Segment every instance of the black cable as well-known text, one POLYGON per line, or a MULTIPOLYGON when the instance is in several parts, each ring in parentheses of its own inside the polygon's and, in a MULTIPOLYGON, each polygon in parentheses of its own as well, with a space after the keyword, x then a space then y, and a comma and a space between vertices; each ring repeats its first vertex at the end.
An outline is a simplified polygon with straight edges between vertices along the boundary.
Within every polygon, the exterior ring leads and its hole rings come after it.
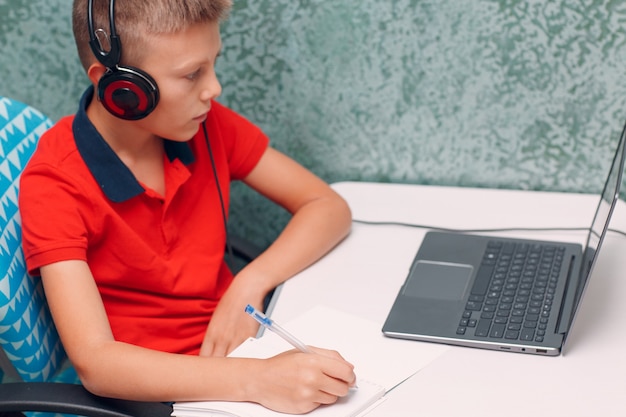
MULTIPOLYGON (((416 228, 427 229, 445 232, 460 233, 479 233, 500 232, 523 231, 545 231, 549 232, 570 231, 589 231, 589 227, 544 227, 538 227, 534 228, 528 227, 489 228, 483 229, 463 229, 447 228, 435 226, 401 222, 389 221, 370 221, 355 219, 352 222, 369 225, 391 225, 416 228)), ((626 237, 626 232, 620 230, 608 228, 609 231, 626 237)))
POLYGON ((205 120, 202 125, 205 141, 208 151, 215 180, 218 194, 219 198, 226 239, 226 246, 230 265, 234 265, 233 264, 234 257, 228 234, 227 216, 226 213, 225 205, 220 185, 213 154, 208 138, 208 134, 205 120))

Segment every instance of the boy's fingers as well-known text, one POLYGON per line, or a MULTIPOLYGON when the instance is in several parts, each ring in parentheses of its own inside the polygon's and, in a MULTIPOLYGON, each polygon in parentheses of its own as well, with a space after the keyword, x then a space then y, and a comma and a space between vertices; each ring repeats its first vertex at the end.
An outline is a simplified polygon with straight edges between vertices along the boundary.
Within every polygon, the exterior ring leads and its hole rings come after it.
POLYGON ((345 359, 338 351, 334 350, 325 349, 319 348, 313 346, 309 346, 310 349, 316 353, 324 356, 345 362, 351 366, 353 366, 350 362, 345 359))

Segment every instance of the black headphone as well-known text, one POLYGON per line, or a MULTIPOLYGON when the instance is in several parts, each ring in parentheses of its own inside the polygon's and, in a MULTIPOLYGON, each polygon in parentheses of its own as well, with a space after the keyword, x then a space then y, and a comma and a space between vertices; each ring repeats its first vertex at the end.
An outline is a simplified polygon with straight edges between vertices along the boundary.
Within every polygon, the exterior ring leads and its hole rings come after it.
POLYGON ((157 84, 151 76, 138 68, 120 65, 121 53, 121 42, 115 30, 114 15, 114 0, 110 0, 109 21, 110 31, 108 35, 102 29, 94 30, 93 17, 93 0, 88 0, 88 26, 90 39, 89 44, 98 61, 106 67, 106 71, 99 81, 97 89, 98 98, 105 108, 116 117, 127 120, 137 120, 148 116, 155 108, 159 100, 159 94, 157 84), (108 39, 109 47, 108 51, 104 49, 101 42, 98 38, 97 32, 101 32, 108 39))

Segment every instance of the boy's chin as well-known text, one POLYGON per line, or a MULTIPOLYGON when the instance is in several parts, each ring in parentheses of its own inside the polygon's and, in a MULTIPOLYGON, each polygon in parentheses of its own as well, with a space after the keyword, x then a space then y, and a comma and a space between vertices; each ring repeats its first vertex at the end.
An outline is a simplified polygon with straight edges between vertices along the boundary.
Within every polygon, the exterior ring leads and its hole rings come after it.
POLYGON ((187 142, 193 138, 198 132, 202 128, 199 124, 195 129, 187 129, 175 132, 175 134, 161 136, 175 142, 187 142))

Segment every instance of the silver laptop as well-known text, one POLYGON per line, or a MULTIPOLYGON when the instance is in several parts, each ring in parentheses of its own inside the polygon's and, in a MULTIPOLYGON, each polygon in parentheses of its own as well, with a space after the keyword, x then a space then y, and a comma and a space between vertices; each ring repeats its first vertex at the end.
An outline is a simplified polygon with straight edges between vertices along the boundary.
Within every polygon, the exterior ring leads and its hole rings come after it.
POLYGON ((505 351, 555 356, 560 354, 585 290, 617 200, 624 168, 626 125, 623 131, 593 220, 589 230, 585 248, 571 243, 503 238, 469 234, 431 231, 427 233, 412 264, 408 277, 400 290, 382 329, 385 336, 505 351))

